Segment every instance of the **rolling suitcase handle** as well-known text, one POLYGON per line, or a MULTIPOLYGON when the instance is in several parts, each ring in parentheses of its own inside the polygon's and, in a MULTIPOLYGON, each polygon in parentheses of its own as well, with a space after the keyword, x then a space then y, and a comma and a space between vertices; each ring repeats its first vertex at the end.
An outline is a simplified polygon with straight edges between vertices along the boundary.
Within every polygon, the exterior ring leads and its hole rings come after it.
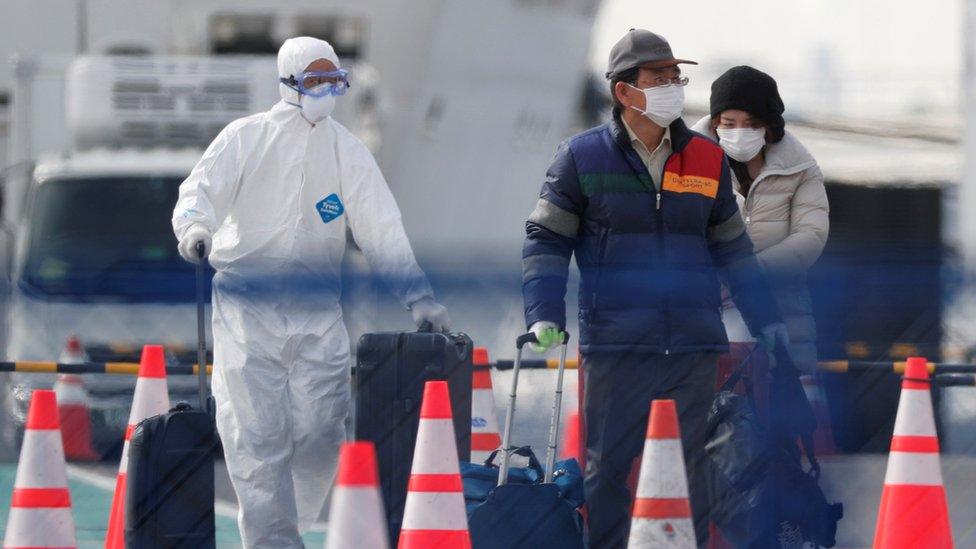
MULTIPOLYGON (((522 356, 522 351, 525 344, 538 342, 534 333, 526 333, 517 338, 517 351, 513 367, 511 388, 505 421, 502 445, 502 460, 499 472, 498 487, 506 483, 510 464, 510 459, 513 448, 511 446, 511 435, 516 403, 518 379, 522 356)), ((558 426, 561 409, 562 384, 569 338, 569 333, 564 331, 557 377, 558 379, 554 404, 554 410, 551 420, 546 462, 545 482, 549 484, 552 480, 556 441, 558 434, 558 426)))
POLYGON ((205 256, 205 247, 202 242, 198 242, 196 248, 197 253, 200 260, 196 264, 197 323, 198 344, 197 349, 198 377, 198 393, 201 410, 213 417, 215 411, 210 409, 207 393, 207 368, 205 330, 205 268, 207 260, 205 256))
POLYGON ((560 355, 558 367, 557 380, 550 426, 549 437, 546 459, 544 483, 551 483, 553 479, 557 440, 561 415, 561 406, 563 381, 566 362, 567 351, 569 336, 568 332, 563 332, 563 343, 560 350, 560 355))

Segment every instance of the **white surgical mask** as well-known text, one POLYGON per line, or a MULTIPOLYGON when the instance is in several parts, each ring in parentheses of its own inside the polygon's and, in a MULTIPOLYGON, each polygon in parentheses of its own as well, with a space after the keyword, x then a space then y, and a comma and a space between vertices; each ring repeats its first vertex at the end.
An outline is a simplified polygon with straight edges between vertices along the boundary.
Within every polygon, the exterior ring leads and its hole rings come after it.
POLYGON ((301 106, 304 118, 312 123, 317 123, 331 115, 334 109, 336 102, 336 97, 332 95, 325 95, 320 97, 316 97, 308 95, 301 95, 301 106))
POLYGON ((642 110, 632 105, 631 107, 661 127, 667 127, 682 115, 684 103, 684 86, 668 85, 641 89, 634 86, 630 86, 644 93, 646 102, 646 110, 642 110))
POLYGON ((765 144, 765 129, 759 128, 741 128, 729 129, 717 128, 717 133, 720 139, 719 144, 729 157, 740 162, 746 162, 756 157, 762 149, 765 144))

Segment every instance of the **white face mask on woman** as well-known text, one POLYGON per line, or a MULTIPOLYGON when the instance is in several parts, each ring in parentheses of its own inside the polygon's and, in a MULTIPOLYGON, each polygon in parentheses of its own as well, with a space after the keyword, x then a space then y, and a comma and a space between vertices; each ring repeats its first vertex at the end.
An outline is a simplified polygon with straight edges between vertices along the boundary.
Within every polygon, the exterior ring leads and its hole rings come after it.
POLYGON ((659 126, 666 128, 682 115, 684 103, 684 87, 677 85, 659 86, 641 89, 631 85, 629 86, 641 92, 645 95, 646 109, 642 110, 631 104, 632 109, 636 110, 659 126))
POLYGON ((717 128, 717 132, 719 139, 719 144, 729 157, 740 162, 746 162, 757 156, 765 144, 765 136, 766 130, 762 128, 739 128, 731 129, 717 128))

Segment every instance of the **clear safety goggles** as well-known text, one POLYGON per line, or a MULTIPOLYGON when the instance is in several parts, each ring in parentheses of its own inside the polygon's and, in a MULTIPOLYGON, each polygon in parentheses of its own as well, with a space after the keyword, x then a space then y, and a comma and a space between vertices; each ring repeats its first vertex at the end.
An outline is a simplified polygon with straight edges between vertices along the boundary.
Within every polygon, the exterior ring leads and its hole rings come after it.
POLYGON ((302 94, 317 97, 328 95, 344 95, 350 86, 348 80, 348 71, 340 69, 333 71, 311 71, 303 72, 298 75, 287 78, 280 78, 280 82, 302 94))

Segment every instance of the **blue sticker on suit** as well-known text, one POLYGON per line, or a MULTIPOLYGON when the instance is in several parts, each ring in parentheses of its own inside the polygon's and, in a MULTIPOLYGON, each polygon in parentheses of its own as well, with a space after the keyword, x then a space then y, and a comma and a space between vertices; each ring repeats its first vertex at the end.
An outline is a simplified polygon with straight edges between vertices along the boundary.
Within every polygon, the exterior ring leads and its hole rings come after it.
POLYGON ((336 193, 330 195, 316 204, 316 208, 324 223, 328 223, 341 216, 344 212, 344 206, 336 193))

